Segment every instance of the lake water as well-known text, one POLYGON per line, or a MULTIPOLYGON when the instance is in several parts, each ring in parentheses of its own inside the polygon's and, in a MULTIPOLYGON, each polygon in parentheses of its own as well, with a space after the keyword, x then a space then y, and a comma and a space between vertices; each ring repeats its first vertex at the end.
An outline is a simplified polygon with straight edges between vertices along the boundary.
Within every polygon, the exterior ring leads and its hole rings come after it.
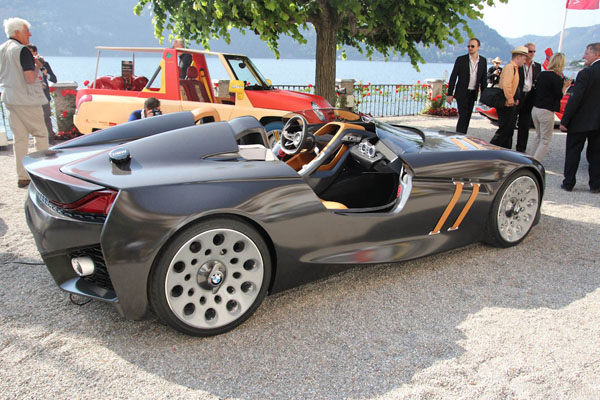
MULTIPOLYGON (((419 65, 420 71, 415 70, 409 62, 401 62, 338 60, 336 67, 336 75, 338 79, 353 79, 357 82, 377 84, 415 84, 430 78, 447 79, 454 64, 433 63, 419 65)), ((271 80, 274 85, 300 85, 315 84, 315 60, 303 59, 263 59, 257 58, 252 60, 264 77, 271 80)), ((96 67, 96 57, 71 57, 49 56, 45 58, 50 64, 59 82, 75 81, 81 89, 85 81, 93 81, 96 67)), ((98 68, 98 76, 107 75, 120 75, 122 60, 131 60, 131 53, 126 53, 119 57, 108 57, 102 56, 98 68)), ((149 57, 136 57, 134 75, 151 77, 158 66, 159 58, 149 57)), ((212 80, 229 79, 219 60, 215 57, 207 57, 210 72, 212 80)), ((5 122, 9 139, 12 138, 7 119, 5 122)))
MULTIPOLYGON (((443 78, 449 76, 452 69, 453 64, 423 64, 419 66, 420 71, 416 71, 409 62, 400 62, 337 60, 336 75, 338 79, 354 79, 358 82, 378 84, 413 84, 429 78, 443 78)), ((274 85, 294 84, 298 85, 315 84, 315 61, 306 59, 262 59, 258 58, 252 60, 264 77, 270 79, 274 85)), ((85 80, 93 81, 96 64, 96 57, 47 57, 46 59, 51 65, 59 81, 76 81, 81 88, 85 80)), ((101 57, 98 76, 107 75, 120 75, 121 65, 121 60, 131 60, 130 54, 123 57, 101 57)), ((158 65, 157 59, 150 57, 135 57, 135 75, 142 75, 151 77, 158 65)), ((229 79, 217 58, 207 57, 212 80, 229 79)))

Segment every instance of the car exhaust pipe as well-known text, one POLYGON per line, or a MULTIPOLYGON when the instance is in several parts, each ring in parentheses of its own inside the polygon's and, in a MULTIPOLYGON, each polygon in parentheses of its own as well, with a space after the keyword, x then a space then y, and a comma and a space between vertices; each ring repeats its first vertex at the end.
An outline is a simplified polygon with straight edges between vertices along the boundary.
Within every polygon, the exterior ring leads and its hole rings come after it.
POLYGON ((92 275, 95 271, 95 266, 93 261, 91 257, 87 256, 83 256, 81 257, 76 257, 71 259, 71 263, 74 270, 77 274, 81 277, 92 275))

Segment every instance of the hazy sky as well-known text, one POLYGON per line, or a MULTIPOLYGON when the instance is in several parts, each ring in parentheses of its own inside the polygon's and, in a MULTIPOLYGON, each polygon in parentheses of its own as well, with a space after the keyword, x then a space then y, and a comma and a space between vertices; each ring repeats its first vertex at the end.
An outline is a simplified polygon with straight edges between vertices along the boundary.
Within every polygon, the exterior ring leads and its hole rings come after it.
MULTIPOLYGON (((531 34, 545 36, 553 36, 561 31, 564 17, 566 0, 509 0, 507 4, 497 2, 494 7, 485 7, 483 11, 484 15, 483 20, 487 25, 494 29, 501 35, 505 37, 513 38, 531 34)), ((566 27, 580 27, 600 24, 600 9, 598 10, 568 10, 566 23, 566 27)))

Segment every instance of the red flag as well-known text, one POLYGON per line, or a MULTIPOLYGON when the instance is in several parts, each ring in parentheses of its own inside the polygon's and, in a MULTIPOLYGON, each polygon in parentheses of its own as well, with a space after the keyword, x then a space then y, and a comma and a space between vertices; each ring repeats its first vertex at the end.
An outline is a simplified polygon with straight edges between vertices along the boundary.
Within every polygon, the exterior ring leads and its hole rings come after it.
POLYGON ((599 9, 599 6, 600 0, 567 0, 566 7, 568 9, 584 10, 588 10, 599 9))
POLYGON ((546 56, 545 60, 542 65, 545 71, 546 69, 547 71, 549 64, 550 60, 553 55, 553 52, 551 48, 547 48, 545 51, 545 56, 546 56))

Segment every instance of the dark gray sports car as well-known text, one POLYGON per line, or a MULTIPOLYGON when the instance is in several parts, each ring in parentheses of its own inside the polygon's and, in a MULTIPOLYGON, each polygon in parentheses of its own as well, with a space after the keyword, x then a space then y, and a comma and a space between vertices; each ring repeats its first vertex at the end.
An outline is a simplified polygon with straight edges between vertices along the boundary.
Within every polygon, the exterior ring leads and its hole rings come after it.
POLYGON ((27 157, 24 163, 32 181, 26 205, 27 220, 47 269, 63 291, 112 303, 126 319, 143 319, 154 311, 165 323, 187 334, 203 336, 223 333, 243 323, 257 308, 267 294, 281 291, 357 264, 399 262, 482 241, 505 248, 520 243, 538 220, 545 179, 543 165, 526 155, 497 148, 478 139, 453 133, 390 125, 365 116, 332 108, 291 113, 274 148, 270 150, 263 126, 252 117, 198 125, 189 111, 128 123, 78 138, 27 157))

